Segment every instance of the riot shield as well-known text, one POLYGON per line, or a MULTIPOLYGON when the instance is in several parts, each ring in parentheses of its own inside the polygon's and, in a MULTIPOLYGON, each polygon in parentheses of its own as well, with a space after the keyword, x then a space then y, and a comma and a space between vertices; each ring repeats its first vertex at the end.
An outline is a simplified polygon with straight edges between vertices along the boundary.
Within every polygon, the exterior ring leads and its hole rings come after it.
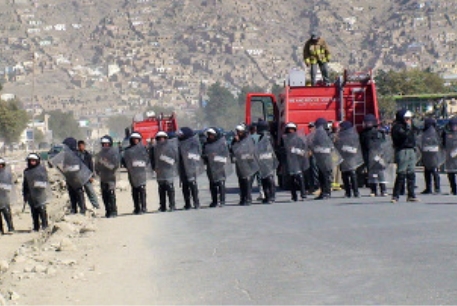
POLYGON ((335 167, 339 165, 342 161, 341 155, 339 153, 335 148, 334 144, 325 130, 321 127, 315 130, 314 132, 309 135, 309 146, 311 150, 316 161, 317 166, 321 171, 326 172, 331 171, 335 167))
POLYGON ((383 139, 379 139, 379 141, 373 142, 370 145, 368 157, 368 179, 369 183, 386 183, 387 181, 385 177, 385 171, 394 160, 394 153, 393 144, 389 135, 385 135, 383 139))
POLYGON ((425 168, 430 170, 438 168, 446 161, 446 153, 443 148, 441 138, 438 133, 434 127, 430 127, 422 133, 419 137, 418 142, 418 146, 421 152, 422 163, 425 168))
POLYGON ((103 147, 100 151, 95 157, 95 169, 97 173, 100 177, 100 181, 105 183, 112 182, 116 182, 116 172, 119 167, 120 161, 120 156, 118 148, 110 147, 103 147))
POLYGON ((50 160, 51 164, 55 166, 65 177, 67 183, 74 189, 80 188, 87 183, 93 174, 90 169, 86 166, 80 157, 78 157, 76 153, 66 146, 64 146, 63 150, 50 160))
POLYGON ((239 174, 242 178, 248 178, 255 174, 255 173, 259 171, 259 167, 257 155, 256 148, 255 144, 252 138, 247 137, 242 140, 238 142, 233 145, 233 152, 236 159, 236 164, 237 170, 239 174))
POLYGON ((10 167, 5 167, 1 169, 0 170, 0 209, 3 209, 10 205, 11 205, 11 195, 13 188, 12 176, 11 169, 10 167))
POLYGON ((35 207, 44 206, 47 202, 48 198, 47 193, 48 195, 48 185, 49 187, 47 171, 45 167, 40 165, 33 168, 29 169, 24 172, 24 178, 27 182, 28 187, 30 192, 31 202, 35 207))
POLYGON ((185 177, 190 181, 194 181, 199 175, 203 173, 204 169, 204 165, 202 157, 201 158, 202 152, 201 145, 197 134, 190 138, 179 142, 179 150, 183 168, 185 172, 185 177))
POLYGON ((147 167, 149 163, 149 157, 146 149, 140 142, 139 144, 129 147, 124 151, 124 159, 125 163, 128 173, 129 180, 133 187, 138 187, 146 184, 147 178, 147 167))
POLYGON ((343 160, 340 165, 341 170, 342 172, 355 170, 364 163, 361 148, 359 136, 355 128, 350 128, 350 129, 339 131, 336 136, 335 145, 343 160))
POLYGON ((286 167, 288 174, 292 175, 300 173, 308 169, 309 165, 308 150, 307 143, 303 136, 296 133, 292 133, 288 134, 283 134, 283 141, 286 153, 286 167))
POLYGON ((264 136, 256 145, 257 149, 259 169, 259 174, 261 178, 265 178, 269 176, 273 175, 278 165, 278 161, 275 154, 274 150, 271 144, 269 136, 264 136))
POLYGON ((457 132, 450 132, 445 134, 445 143, 446 157, 445 168, 446 172, 457 172, 457 132))
POLYGON ((207 167, 207 171, 210 182, 218 182, 224 180, 230 176, 233 172, 233 168, 230 159, 229 153, 226 142, 225 138, 221 138, 213 143, 206 143, 203 154, 207 157, 208 164, 207 167))
POLYGON ((179 160, 178 145, 178 138, 173 138, 175 139, 170 139, 163 142, 157 142, 154 147, 155 168, 157 181, 164 181, 173 182, 174 177, 176 177, 178 173, 178 164, 179 160))

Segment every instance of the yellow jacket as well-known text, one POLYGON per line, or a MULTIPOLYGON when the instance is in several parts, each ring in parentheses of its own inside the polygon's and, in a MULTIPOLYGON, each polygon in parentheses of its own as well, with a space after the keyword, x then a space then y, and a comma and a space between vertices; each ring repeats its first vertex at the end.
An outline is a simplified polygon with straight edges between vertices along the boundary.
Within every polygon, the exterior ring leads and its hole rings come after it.
POLYGON ((303 58, 306 65, 313 64, 317 64, 318 62, 325 63, 330 61, 331 57, 330 51, 327 44, 323 38, 319 38, 316 42, 310 39, 306 42, 303 51, 303 58))

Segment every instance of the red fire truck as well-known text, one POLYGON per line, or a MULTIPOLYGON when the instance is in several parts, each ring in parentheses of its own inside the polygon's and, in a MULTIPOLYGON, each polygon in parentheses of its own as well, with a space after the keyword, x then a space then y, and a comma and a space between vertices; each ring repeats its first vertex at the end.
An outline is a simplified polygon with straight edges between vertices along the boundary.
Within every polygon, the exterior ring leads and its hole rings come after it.
POLYGON ((141 133, 142 137, 143 144, 147 145, 151 138, 155 138, 156 134, 160 131, 168 132, 175 132, 178 130, 178 126, 175 113, 170 114, 172 115, 167 116, 162 113, 158 116, 153 112, 146 112, 146 118, 141 117, 139 118, 135 116, 132 123, 131 131, 135 131, 141 133))
MULTIPOLYGON (((271 133, 278 149, 285 125, 289 122, 293 122, 298 125, 298 130, 308 134, 308 124, 321 117, 330 122, 348 120, 360 131, 362 126, 364 116, 370 113, 379 118, 378 106, 375 83, 371 72, 350 74, 346 71, 335 83, 329 86, 322 85, 306 86, 305 77, 305 72, 301 70, 291 70, 284 84, 284 88, 278 99, 273 94, 265 93, 249 93, 246 98, 245 120, 248 125, 261 119, 269 122, 271 133)), ((280 171, 278 171, 279 180, 281 185, 282 179, 280 171)))

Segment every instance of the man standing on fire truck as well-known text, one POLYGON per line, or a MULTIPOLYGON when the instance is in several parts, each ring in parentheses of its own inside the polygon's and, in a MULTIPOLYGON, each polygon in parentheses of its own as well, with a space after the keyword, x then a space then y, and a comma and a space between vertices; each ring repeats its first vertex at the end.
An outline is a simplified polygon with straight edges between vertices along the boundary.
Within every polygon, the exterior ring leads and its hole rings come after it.
POLYGON ((322 77, 325 84, 329 84, 330 82, 328 74, 328 63, 331 58, 330 50, 325 40, 321 38, 319 32, 313 32, 310 39, 306 42, 303 51, 303 58, 306 66, 310 67, 311 79, 311 83, 313 86, 316 85, 316 81, 317 67, 319 64, 319 68, 322 74, 322 77))

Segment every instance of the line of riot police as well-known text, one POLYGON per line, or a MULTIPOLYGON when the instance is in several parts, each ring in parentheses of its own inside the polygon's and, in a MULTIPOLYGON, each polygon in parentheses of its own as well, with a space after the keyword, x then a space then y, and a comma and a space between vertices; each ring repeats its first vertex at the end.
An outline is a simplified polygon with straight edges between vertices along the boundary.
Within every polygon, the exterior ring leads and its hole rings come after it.
MULTIPOLYGON (((275 174, 278 169, 289 178, 292 202, 303 198, 320 188, 320 194, 314 199, 321 200, 330 198, 333 173, 338 166, 341 173, 346 197, 360 197, 359 186, 359 177, 362 172, 366 175, 371 196, 388 196, 386 170, 391 163, 397 163, 397 172, 392 195, 392 203, 397 202, 406 189, 408 201, 418 201, 415 192, 415 165, 420 158, 424 167, 426 188, 421 194, 440 193, 439 169, 443 164, 448 176, 452 194, 457 196, 457 118, 452 118, 443 131, 437 130, 435 119, 426 118, 423 130, 412 125, 412 112, 399 110, 390 135, 378 125, 376 117, 370 114, 365 116, 361 133, 347 121, 341 122, 338 129, 329 132, 327 120, 320 118, 310 125, 310 133, 306 136, 292 121, 285 126, 279 150, 275 150, 274 142, 269 132, 269 123, 260 120, 249 132, 245 125, 238 125, 232 144, 228 146, 225 138, 218 130, 210 128, 205 131, 206 140, 202 146, 199 137, 191 128, 183 127, 172 137, 164 132, 158 132, 150 148, 144 147, 140 133, 132 132, 129 138, 130 145, 123 151, 123 158, 127 169, 135 215, 147 212, 146 185, 149 171, 154 170, 158 182, 159 210, 164 211, 171 211, 176 209, 174 180, 178 175, 184 199, 184 209, 201 208, 197 178, 206 170, 211 196, 210 208, 225 206, 226 201, 226 179, 232 174, 234 162, 238 180, 240 195, 239 205, 246 206, 252 203, 252 183, 258 178, 260 193, 259 200, 266 204, 275 203, 276 193, 275 174), (434 179, 434 191, 431 185, 434 179)), ((117 217, 116 190, 117 173, 121 157, 110 136, 103 136, 100 141, 101 147, 95 156, 94 170, 87 164, 88 154, 78 154, 74 137, 64 140, 64 149, 49 161, 64 175, 71 203, 71 213, 86 213, 84 189, 96 174, 99 178, 106 218, 117 217)), ((32 213, 33 229, 37 231, 48 226, 46 207, 49 190, 47 172, 38 154, 30 153, 27 158, 22 191, 24 202, 29 204, 32 213)), ((8 231, 14 231, 10 205, 10 196, 12 185, 11 168, 6 166, 5 160, 0 158, 0 211, 6 222, 8 231)), ((2 218, 0 216, 0 229, 4 233, 2 218)))

